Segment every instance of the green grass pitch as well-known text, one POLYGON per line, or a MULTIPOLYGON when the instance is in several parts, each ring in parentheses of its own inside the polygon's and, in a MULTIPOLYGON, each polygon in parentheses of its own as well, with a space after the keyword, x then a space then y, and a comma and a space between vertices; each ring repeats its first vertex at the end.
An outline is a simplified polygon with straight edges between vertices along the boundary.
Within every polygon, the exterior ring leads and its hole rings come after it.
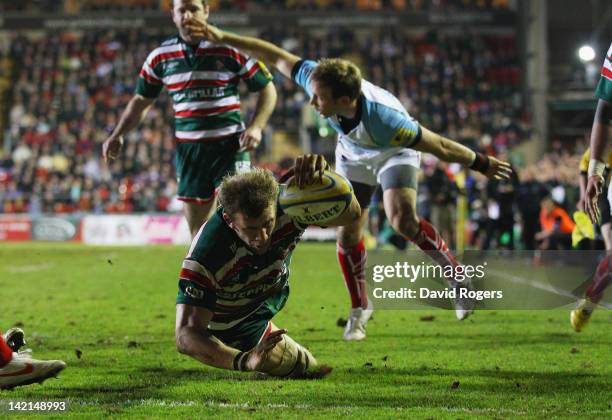
POLYGON ((568 310, 542 311, 482 311, 461 324, 450 311, 376 311, 364 343, 344 343, 336 320, 347 315, 348 297, 337 266, 334 245, 301 243, 296 250, 292 266, 290 299, 274 323, 289 330, 289 334, 312 351, 319 361, 335 368, 330 377, 314 381, 260 380, 251 375, 209 368, 175 351, 173 332, 177 275, 186 247, 100 248, 66 244, 1 244, 0 249, 0 287, 2 291, 0 329, 21 323, 37 358, 61 358, 69 364, 58 380, 50 379, 44 384, 0 392, 0 400, 69 400, 69 416, 117 416, 140 418, 170 416, 198 418, 202 416, 308 418, 355 415, 361 418, 504 418, 511 417, 544 418, 563 417, 612 418, 612 318, 609 310, 598 310, 588 328, 578 335, 570 329, 568 310), (423 316, 435 316, 433 321, 420 321, 423 316))

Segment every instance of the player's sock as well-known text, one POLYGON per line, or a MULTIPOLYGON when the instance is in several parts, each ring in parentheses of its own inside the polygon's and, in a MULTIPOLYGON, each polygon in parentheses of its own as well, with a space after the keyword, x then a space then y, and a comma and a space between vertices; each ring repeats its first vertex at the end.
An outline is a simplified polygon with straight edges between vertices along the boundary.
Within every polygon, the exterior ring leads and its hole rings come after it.
POLYGON ((347 289, 351 298, 351 302, 352 308, 366 308, 368 304, 368 300, 366 291, 365 272, 367 255, 363 239, 361 239, 358 244, 353 247, 347 248, 343 247, 337 242, 337 255, 347 289))
POLYGON ((593 305, 592 307, 584 308, 588 311, 593 311, 595 304, 599 302, 603 296, 605 289, 611 284, 612 276, 609 265, 611 256, 607 255, 599 264, 593 277, 592 282, 585 294, 588 299, 593 305))
POLYGON ((1 368, 8 364, 12 359, 12 355, 13 353, 11 349, 7 344, 6 344, 0 332, 0 368, 1 368))
POLYGON ((431 258, 444 268, 448 266, 452 266, 455 267, 461 265, 459 263, 449 249, 445 241, 435 228, 427 221, 422 218, 420 220, 418 233, 412 238, 406 237, 406 239, 411 241, 415 244, 431 258))

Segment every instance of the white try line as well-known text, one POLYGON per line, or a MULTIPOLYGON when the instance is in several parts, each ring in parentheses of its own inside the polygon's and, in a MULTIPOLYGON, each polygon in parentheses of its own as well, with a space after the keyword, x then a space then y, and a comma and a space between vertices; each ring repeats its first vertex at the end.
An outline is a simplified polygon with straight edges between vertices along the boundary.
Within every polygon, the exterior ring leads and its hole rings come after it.
POLYGON ((53 267, 53 264, 47 263, 43 263, 41 264, 25 265, 21 266, 9 267, 6 270, 7 272, 15 274, 41 271, 53 267))
MULTIPOLYGON (((527 410, 501 407, 497 408, 490 407, 476 408, 448 407, 415 406, 403 405, 384 407, 377 405, 324 405, 318 406, 310 404, 295 404, 279 403, 255 404, 247 402, 241 403, 210 401, 170 401, 155 399, 143 399, 141 400, 127 400, 124 405, 116 404, 121 407, 136 405, 148 407, 207 407, 221 409, 232 409, 281 410, 288 409, 302 411, 318 410, 325 411, 350 411, 363 412, 364 409, 372 409, 391 408, 395 412, 402 412, 406 414, 416 412, 436 410, 449 413, 495 414, 500 415, 526 415, 530 414, 527 410)), ((606 410, 591 410, 587 411, 565 410, 565 413, 577 415, 605 415, 610 412, 606 410)), ((550 411, 543 410, 531 414, 540 414, 544 417, 551 414, 550 411)))
MULTIPOLYGON (((569 291, 554 288, 549 284, 544 283, 537 281, 524 279, 524 278, 504 272, 489 268, 488 267, 487 271, 492 273, 509 281, 516 284, 521 284, 530 286, 534 288, 552 293, 558 295, 574 299, 577 299, 581 297, 576 296, 569 291)), ((601 303, 598 305, 608 309, 612 309, 612 304, 601 303)))

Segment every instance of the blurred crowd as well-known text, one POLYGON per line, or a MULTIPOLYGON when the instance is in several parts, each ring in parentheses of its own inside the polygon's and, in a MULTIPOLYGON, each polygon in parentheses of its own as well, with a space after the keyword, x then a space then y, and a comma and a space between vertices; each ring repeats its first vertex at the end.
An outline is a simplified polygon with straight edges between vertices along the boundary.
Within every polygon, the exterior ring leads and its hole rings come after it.
POLYGON ((10 155, 4 156, 0 173, 0 211, 11 212, 122 212, 166 211, 176 193, 174 178, 174 142, 172 120, 172 108, 167 96, 163 95, 148 115, 141 128, 127 137, 122 158, 107 165, 101 161, 101 144, 116 122, 119 114, 133 95, 137 73, 148 52, 159 45, 160 36, 134 31, 121 33, 101 32, 75 36, 70 33, 59 33, 37 40, 18 36, 11 44, 11 52, 17 67, 9 120, 9 138, 13 146, 10 155))
MULTIPOLYGON (((457 204, 460 197, 465 198, 466 206, 464 225, 468 246, 482 250, 495 249, 526 249, 533 250, 568 249, 572 247, 572 232, 575 224, 572 217, 577 208, 579 197, 579 162, 582 154, 569 151, 552 151, 533 164, 521 167, 514 167, 515 172, 512 178, 506 181, 490 181, 480 174, 468 172, 464 182, 458 183, 460 167, 425 158, 422 167, 423 171, 418 193, 418 212, 433 223, 450 245, 454 248, 457 229, 457 204)), ((370 230, 378 246, 389 244, 403 249, 408 244, 402 237, 394 233, 386 221, 381 201, 379 196, 370 206, 370 230)), ((582 142, 578 142, 576 150, 582 152, 582 142)), ((601 240, 588 246, 602 246, 601 240)), ((508 155, 501 153, 500 158, 509 159, 508 155)))
MULTIPOLYGON (((14 77, 5 151, 0 153, 0 213, 110 213, 178 211, 182 207, 176 199, 172 105, 167 95, 162 94, 140 128, 128 134, 121 157, 108 165, 101 160, 101 144, 133 94, 137 75, 145 58, 168 34, 135 29, 130 31, 58 32, 39 38, 15 36, 7 53, 13 59, 14 77)), ((271 27, 259 32, 260 36, 308 58, 340 56, 353 60, 362 68, 367 79, 395 93, 411 114, 427 127, 486 152, 507 158, 517 144, 530 137, 529 123, 520 93, 521 74, 515 37, 504 35, 484 35, 475 33, 414 35, 406 31, 371 31, 366 35, 339 29, 307 33, 303 30, 271 27)), ((419 199, 422 214, 433 220, 447 238, 453 237, 456 198, 462 193, 468 197, 472 244, 483 248, 505 246, 536 247, 541 198, 550 196, 571 214, 577 200, 578 163, 582 149, 575 153, 555 149, 533 166, 516 168, 517 176, 509 182, 488 182, 482 177, 468 177, 465 188, 459 189, 455 183, 456 168, 432 161, 425 164, 419 199)), ((271 120, 267 143, 254 158, 261 163, 269 160, 271 137, 278 131, 305 136, 312 151, 333 159, 333 131, 304 105, 304 94, 289 81, 276 74, 275 81, 279 95, 277 108, 271 120)), ((286 169, 291 161, 287 157, 265 165, 278 173, 286 169)), ((256 96, 244 96, 244 116, 249 120, 256 96)))
MULTIPOLYGON (((509 181, 488 181, 481 177, 467 183, 468 209, 468 218, 472 234, 469 243, 483 250, 492 249, 569 249, 571 245, 571 232, 573 228, 573 222, 563 224, 562 222, 572 217, 579 199, 579 163, 584 151, 579 144, 575 151, 555 150, 546 154, 536 163, 522 167, 515 167, 515 175, 509 181), (552 235, 563 239, 552 244, 545 239, 552 235)), ((501 157, 508 158, 503 153, 501 157)))
MULTIPOLYGON (((516 0, 208 0, 211 10, 254 12, 262 12, 274 10, 369 10, 395 10, 452 12, 457 11, 483 11, 516 9, 516 0)), ((167 11, 170 7, 171 0, 23 0, 18 2, 0 1, 0 12, 15 12, 19 11, 36 12, 60 12, 64 11, 70 13, 104 11, 167 11)))
POLYGON ((250 11, 289 10, 336 10, 341 11, 352 10, 366 10, 370 11, 383 10, 398 10, 421 11, 427 10, 451 12, 459 10, 481 10, 508 9, 514 6, 514 2, 510 0, 260 0, 256 1, 242 0, 211 0, 209 3, 213 9, 250 11))

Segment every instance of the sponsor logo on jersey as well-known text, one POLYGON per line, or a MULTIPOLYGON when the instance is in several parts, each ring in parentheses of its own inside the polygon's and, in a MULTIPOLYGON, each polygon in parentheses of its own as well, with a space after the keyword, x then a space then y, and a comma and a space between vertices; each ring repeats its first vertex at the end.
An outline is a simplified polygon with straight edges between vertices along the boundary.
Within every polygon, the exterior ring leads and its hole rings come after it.
POLYGON ((415 132, 413 130, 405 128, 399 128, 395 134, 390 143, 390 145, 395 146, 400 146, 413 140, 415 132))
POLYGON ((204 297, 204 291, 200 290, 191 286, 187 286, 185 290, 185 294, 193 298, 198 299, 203 299, 204 297))
POLYGON ((180 91, 172 96, 175 103, 179 103, 183 100, 206 99, 215 98, 221 98, 226 96, 226 89, 222 87, 218 87, 216 88, 203 88, 193 89, 186 91, 180 91))
POLYGON ((276 287, 278 283, 278 278, 270 278, 263 283, 252 288, 244 290, 240 290, 236 292, 228 292, 218 291, 217 296, 221 299, 229 299, 233 300, 246 299, 253 299, 257 298, 266 292, 272 287, 276 287))

